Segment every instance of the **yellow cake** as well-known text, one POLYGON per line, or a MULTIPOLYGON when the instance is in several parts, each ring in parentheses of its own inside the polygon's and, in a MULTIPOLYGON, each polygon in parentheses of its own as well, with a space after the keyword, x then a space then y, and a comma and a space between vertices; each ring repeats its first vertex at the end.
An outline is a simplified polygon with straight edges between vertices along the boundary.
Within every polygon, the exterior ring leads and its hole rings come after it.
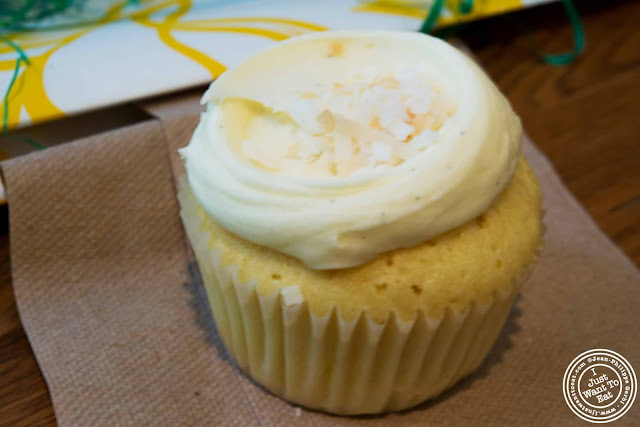
MULTIPOLYGON (((519 152, 521 126, 505 99, 474 64, 444 43, 419 34, 376 32, 329 32, 288 41, 245 62, 212 85, 213 97, 189 148, 183 152, 188 172, 179 195, 182 218, 197 259, 220 335, 239 366, 250 376, 276 394, 298 404, 339 414, 362 414, 405 409, 437 395, 480 365, 501 329, 520 286, 533 265, 540 247, 541 225, 540 191, 533 172, 519 152), (362 128, 360 109, 350 110, 332 99, 315 116, 302 114, 309 105, 299 104, 290 113, 280 98, 289 86, 266 90, 246 83, 257 69, 268 74, 262 84, 282 78, 284 62, 302 56, 315 50, 328 59, 343 58, 344 65, 330 63, 332 77, 324 87, 314 83, 322 77, 311 76, 292 91, 307 100, 335 90, 339 99, 359 91, 359 98, 383 96, 385 109, 368 122, 378 134, 362 128), (469 108, 457 81, 448 81, 446 73, 428 75, 438 86, 421 92, 421 98, 412 97, 423 77, 391 68, 372 77, 336 82, 354 54, 383 45, 377 54, 389 54, 398 48, 417 48, 441 57, 442 67, 469 68, 460 78, 479 100, 469 108), (428 160, 444 143, 470 151, 442 170, 428 160), (408 104, 405 126, 386 119, 393 101, 408 104), (331 155, 302 150, 297 137, 326 144, 331 155), (353 150, 341 156, 339 145, 346 132, 353 150), (358 153, 368 150, 370 156, 360 160, 358 153), (219 175, 210 180, 210 167, 219 175), (221 132, 216 139, 205 132, 221 132), (410 151, 397 143, 414 146, 410 151)), ((364 54, 361 61, 377 61, 364 54)))

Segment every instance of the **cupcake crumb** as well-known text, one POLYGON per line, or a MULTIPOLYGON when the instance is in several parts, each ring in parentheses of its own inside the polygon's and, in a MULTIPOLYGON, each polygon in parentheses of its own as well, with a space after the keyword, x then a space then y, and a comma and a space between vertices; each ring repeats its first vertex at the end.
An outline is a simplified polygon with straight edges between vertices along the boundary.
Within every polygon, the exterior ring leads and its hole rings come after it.
POLYGON ((422 287, 416 284, 412 284, 410 288, 414 294, 419 295, 422 293, 422 287))
POLYGON ((289 307, 303 303, 304 299, 299 286, 297 284, 292 286, 284 287, 280 289, 281 300, 284 307, 289 307))
POLYGON ((388 285, 386 282, 382 282, 382 283, 375 284, 375 287, 378 292, 383 292, 387 289, 388 285))
POLYGON ((296 417, 300 417, 302 415, 302 411, 300 407, 295 407, 294 409, 295 415, 296 417))

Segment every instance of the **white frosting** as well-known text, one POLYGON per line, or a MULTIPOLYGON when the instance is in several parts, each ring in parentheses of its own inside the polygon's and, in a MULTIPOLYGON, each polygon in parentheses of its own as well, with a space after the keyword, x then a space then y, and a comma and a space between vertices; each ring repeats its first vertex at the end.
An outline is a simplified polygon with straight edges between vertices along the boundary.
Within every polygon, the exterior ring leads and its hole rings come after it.
POLYGON ((460 225, 484 212, 512 177, 517 162, 522 132, 520 122, 503 95, 480 69, 459 51, 438 39, 416 33, 376 31, 343 31, 316 33, 278 43, 223 74, 211 86, 203 98, 208 105, 188 147, 181 150, 193 192, 206 211, 226 229, 249 240, 296 257, 315 269, 344 268, 359 265, 388 250, 413 246, 460 225), (385 79, 396 80, 383 92, 379 83, 385 79), (342 101, 345 94, 360 94, 342 101), (422 117, 418 126, 413 117, 422 117))

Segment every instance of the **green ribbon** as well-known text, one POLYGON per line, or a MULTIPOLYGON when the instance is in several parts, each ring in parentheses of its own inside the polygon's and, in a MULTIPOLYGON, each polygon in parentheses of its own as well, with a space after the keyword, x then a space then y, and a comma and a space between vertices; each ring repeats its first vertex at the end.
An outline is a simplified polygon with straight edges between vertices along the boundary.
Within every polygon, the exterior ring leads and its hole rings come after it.
MULTIPOLYGON (((49 0, 45 2, 34 0, 27 0, 21 7, 15 8, 5 7, 0 10, 0 41, 6 44, 15 50, 18 56, 11 78, 3 99, 3 114, 2 133, 7 137, 8 131, 9 96, 19 74, 22 62, 29 67, 30 62, 26 54, 17 44, 7 37, 2 34, 10 30, 20 29, 22 23, 30 21, 36 21, 56 14, 63 11, 68 8, 73 4, 74 0, 49 0)), ((37 149, 41 150, 45 148, 43 145, 31 139, 24 137, 18 137, 21 141, 32 146, 37 149)))
POLYGON ((586 38, 583 26, 578 12, 575 6, 571 0, 562 0, 562 2, 573 30, 574 44, 572 51, 560 54, 542 54, 538 53, 539 58, 545 63, 556 66, 569 64, 575 60, 583 51, 586 43, 586 38))
MULTIPOLYGON (((541 61, 547 64, 556 66, 569 64, 575 60, 583 51, 585 46, 586 40, 584 29, 578 12, 572 0, 561 0, 573 30, 574 44, 573 49, 569 52, 558 54, 542 54, 530 31, 524 31, 532 40, 532 47, 541 61)), ((420 29, 420 32, 427 33, 431 33, 435 26, 444 6, 445 0, 434 0, 428 13, 420 29)), ((461 0, 458 7, 460 14, 468 14, 472 12, 474 4, 474 0, 461 0)), ((450 35, 449 31, 442 33, 442 35, 450 35)))
POLYGON ((473 7, 473 0, 463 0, 460 2, 459 9, 460 13, 464 14, 468 14, 472 11, 473 7))
MULTIPOLYGON (((12 88, 19 73, 21 62, 24 62, 27 66, 30 65, 29 59, 21 48, 14 42, 2 35, 0 35, 0 40, 2 41, 14 49, 18 54, 15 67, 7 90, 4 97, 3 103, 4 107, 2 132, 6 138, 8 134, 8 116, 9 96, 12 88)), ((26 137, 19 137, 18 139, 27 144, 39 150, 43 150, 45 147, 36 141, 26 137)))
MULTIPOLYGON (((50 0, 44 3, 49 7, 41 9, 34 8, 37 0, 27 0, 23 6, 15 10, 6 9, 0 12, 0 31, 15 27, 28 20, 37 20, 54 15, 70 7, 75 2, 71 0, 50 0)), ((573 29, 574 45, 572 51, 560 54, 542 54, 533 40, 534 49, 541 60, 549 65, 566 65, 575 60, 584 50, 586 40, 583 26, 576 8, 571 0, 561 0, 573 29)), ((0 40, 14 49, 18 55, 15 67, 3 100, 4 109, 2 130, 5 136, 8 132, 8 114, 9 96, 18 76, 22 62, 29 66, 30 62, 23 50, 15 43, 0 33, 0 40)), ((445 0, 434 0, 432 5, 420 29, 424 33, 431 33, 435 26, 444 6, 445 0)), ((461 0, 458 8, 460 13, 467 14, 473 12, 474 0, 461 0)), ((43 146, 29 139, 27 143, 39 148, 43 146)), ((139 0, 129 0, 129 3, 136 4, 139 0)))
POLYGON ((14 69, 13 74, 11 78, 6 92, 4 97, 3 104, 4 109, 3 114, 3 133, 5 136, 8 132, 8 117, 9 97, 10 93, 19 73, 21 62, 24 61, 27 66, 30 65, 29 59, 21 48, 15 43, 11 40, 0 34, 0 40, 2 41, 11 47, 17 52, 18 56, 14 69))
POLYGON ((424 21, 420 29, 420 32, 427 34, 432 31, 438 19, 444 5, 444 0, 434 0, 424 21))
MULTIPOLYGON (((32 28, 24 24, 36 22, 56 15, 65 11, 73 6, 80 7, 85 3, 85 0, 26 0, 22 6, 12 8, 7 6, 0 8, 0 41, 6 44, 15 50, 18 55, 13 73, 3 99, 3 104, 4 108, 3 115, 2 131, 5 136, 8 134, 8 115, 9 97, 12 89, 19 74, 22 62, 27 66, 30 65, 29 59, 23 50, 15 42, 3 35, 10 31, 30 31, 62 29, 72 26, 68 24, 48 26, 44 28, 32 28)), ((43 149, 44 146, 35 141, 28 138, 19 138, 24 142, 38 149, 43 149)), ((140 0, 128 0, 127 4, 138 4, 140 0)), ((87 25, 93 23, 93 21, 79 23, 82 25, 87 25)))
POLYGON ((74 0, 26 0, 23 6, 16 8, 4 7, 0 12, 0 27, 6 30, 20 30, 25 22, 35 22, 42 19, 53 16, 68 9, 75 4, 83 3, 82 1, 74 0))

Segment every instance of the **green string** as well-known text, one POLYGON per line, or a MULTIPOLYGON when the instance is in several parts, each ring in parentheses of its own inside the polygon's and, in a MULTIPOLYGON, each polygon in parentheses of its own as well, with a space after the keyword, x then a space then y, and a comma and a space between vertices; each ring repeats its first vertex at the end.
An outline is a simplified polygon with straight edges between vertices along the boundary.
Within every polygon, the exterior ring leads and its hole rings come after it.
MULTIPOLYGON (((21 48, 15 43, 3 34, 9 31, 36 31, 58 29, 62 29, 75 26, 71 24, 54 25, 43 28, 32 28, 24 25, 30 23, 54 16, 74 6, 80 7, 86 0, 27 0, 24 5, 16 9, 11 9, 7 7, 0 8, 0 40, 14 49, 18 55, 12 76, 4 96, 3 104, 4 108, 2 130, 4 135, 8 135, 8 123, 9 97, 12 89, 19 74, 21 63, 24 62, 26 66, 30 65, 29 59, 21 48)), ((32 140, 24 141, 36 147, 44 147, 32 140)), ((138 4, 140 0, 128 0, 127 4, 138 4)), ((81 22, 80 25, 88 25, 94 23, 94 20, 89 22, 81 22)))
MULTIPOLYGON (((3 134, 6 138, 8 134, 8 118, 9 96, 19 72, 21 62, 24 61, 27 66, 30 65, 29 59, 21 48, 11 40, 1 35, 0 34, 0 39, 15 50, 18 54, 13 74, 4 97, 3 106, 4 104, 3 119, 3 134)), ((19 139, 24 142, 39 150, 43 150, 45 147, 38 142, 26 137, 20 137, 19 139)))
MULTIPOLYGON (((67 9, 73 4, 75 0, 52 0, 38 4, 47 6, 42 9, 33 11, 36 0, 27 0, 24 5, 16 11, 6 10, 0 12, 0 31, 20 27, 23 22, 30 20, 37 20, 52 16, 67 9)), ((576 8, 571 0, 561 0, 573 29, 574 46, 572 51, 560 54, 542 54, 533 39, 533 45, 538 57, 545 63, 556 66, 569 64, 577 58, 584 50, 586 39, 583 26, 576 8)), ((0 34, 0 40, 14 49, 18 55, 12 76, 3 100, 4 109, 3 114, 3 134, 8 135, 8 116, 9 96, 19 74, 22 61, 29 67, 30 62, 23 50, 15 43, 6 37, 0 34)), ((435 26, 444 6, 445 0, 434 0, 432 5, 421 27, 420 31, 424 33, 431 33, 435 26)), ((462 0, 459 4, 459 11, 463 14, 468 14, 472 12, 474 4, 474 0, 462 0)), ((37 148, 42 148, 42 145, 32 140, 26 141, 37 148)), ((139 0, 129 0, 129 3, 136 4, 139 0)))
MULTIPOLYGON (((0 32, 5 33, 11 30, 20 29, 24 22, 31 22, 52 16, 69 8, 72 4, 74 0, 52 0, 36 2, 36 0, 27 0, 22 6, 15 10, 7 7, 0 9, 0 32)), ((29 67, 30 62, 27 56, 20 46, 4 35, 0 33, 0 40, 15 50, 18 56, 11 78, 3 99, 3 114, 2 133, 6 138, 8 134, 9 97, 19 74, 22 62, 29 67)), ((23 137, 19 137, 20 140, 40 150, 45 148, 43 145, 29 138, 23 137)))
POLYGON ((582 52, 585 46, 586 38, 583 26, 578 12, 575 6, 571 0, 562 0, 563 5, 573 29, 574 45, 573 50, 569 52, 561 54, 555 54, 551 55, 539 54, 540 59, 545 63, 556 66, 565 65, 574 61, 582 52))
POLYGON ((21 141, 30 145, 38 150, 42 150, 46 148, 46 147, 34 140, 27 137, 24 137, 20 138, 21 141))
POLYGON ((78 0, 48 0, 44 1, 32 0, 27 0, 24 5, 17 10, 6 8, 0 11, 0 26, 5 30, 21 30, 24 23, 35 22, 55 15, 66 10, 75 4, 79 4, 83 2, 78 0))
MULTIPOLYGON (((524 33, 529 37, 533 49, 540 60, 547 64, 555 66, 566 65, 572 62, 583 52, 586 42, 586 38, 582 22, 578 12, 572 0, 561 0, 572 28, 574 40, 574 45, 572 51, 560 54, 543 54, 533 36, 531 31, 525 29, 524 33)), ((431 33, 435 26, 444 5, 444 0, 434 0, 434 1, 421 27, 420 31, 424 33, 431 33)), ((474 4, 474 0, 461 0, 458 8, 461 14, 468 14, 472 12, 474 4)), ((439 31, 438 36, 442 38, 448 37, 456 30, 460 28, 459 26, 452 26, 449 31, 439 31)))
MULTIPOLYGON (((0 41, 6 44, 15 50, 18 55, 11 78, 3 99, 3 114, 2 133, 6 138, 9 132, 8 129, 9 98, 18 76, 23 62, 26 66, 30 66, 30 61, 24 51, 17 44, 7 37, 3 35, 10 31, 35 31, 42 30, 63 29, 63 27, 71 27, 74 25, 54 25, 43 28, 32 28, 25 24, 33 23, 46 18, 52 17, 74 6, 78 7, 87 0, 26 0, 23 5, 14 10, 8 7, 0 8, 0 41)), ((41 151, 46 147, 32 139, 25 137, 16 137, 21 141, 41 151)), ((129 0, 129 3, 136 4, 139 0, 129 0)))
POLYGON ((473 7, 473 0, 463 0, 460 2, 459 9, 460 13, 464 14, 468 14, 472 11, 473 7))
POLYGON ((9 100, 9 96, 15 82, 19 73, 20 67, 21 62, 24 61, 27 66, 30 65, 29 59, 28 58, 20 47, 12 41, 4 36, 0 34, 0 39, 5 43, 14 49, 18 54, 12 77, 11 78, 6 92, 4 98, 3 104, 4 108, 3 115, 3 134, 6 135, 8 134, 8 120, 9 100))
POLYGON ((420 32, 427 34, 432 31, 438 19, 444 5, 444 0, 435 0, 431 6, 426 18, 423 23, 420 29, 420 32))

